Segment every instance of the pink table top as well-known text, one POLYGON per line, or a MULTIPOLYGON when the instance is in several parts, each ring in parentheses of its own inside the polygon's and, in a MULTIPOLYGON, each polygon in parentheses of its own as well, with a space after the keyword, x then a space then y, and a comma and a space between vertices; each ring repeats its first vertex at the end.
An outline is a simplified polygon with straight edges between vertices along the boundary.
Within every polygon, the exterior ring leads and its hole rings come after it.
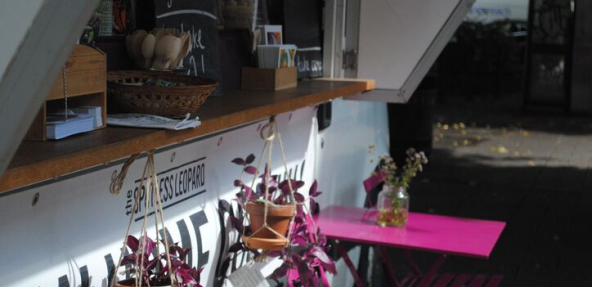
POLYGON ((411 212, 406 227, 381 227, 376 224, 376 211, 361 208, 338 206, 329 206, 320 212, 319 216, 315 219, 322 232, 330 239, 361 243, 374 244, 403 248, 479 258, 488 258, 505 226, 504 222, 481 220, 417 213, 411 212))

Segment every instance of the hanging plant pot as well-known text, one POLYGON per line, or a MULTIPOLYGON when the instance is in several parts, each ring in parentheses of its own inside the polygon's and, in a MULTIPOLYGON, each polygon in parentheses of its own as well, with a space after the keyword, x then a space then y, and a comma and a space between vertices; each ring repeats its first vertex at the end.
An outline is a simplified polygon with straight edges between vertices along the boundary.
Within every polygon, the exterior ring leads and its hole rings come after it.
MULTIPOLYGON (((156 231, 156 240, 149 239, 147 230, 149 213, 148 202, 154 202, 154 208, 153 212, 155 221, 154 226, 155 231, 166 230, 160 191, 154 160, 154 150, 147 152, 147 158, 142 177, 138 186, 138 190, 151 186, 157 188, 150 188, 150 192, 145 193, 145 203, 143 223, 140 232, 141 236, 137 238, 130 234, 134 216, 130 216, 126 233, 121 249, 121 253, 113 274, 109 280, 110 286, 119 287, 145 287, 149 286, 160 287, 200 287, 200 274, 204 268, 192 267, 184 260, 189 253, 189 249, 184 249, 176 243, 170 244, 166 236, 162 237, 156 231), (120 280, 117 275, 121 266, 127 266, 124 273, 128 275, 128 279, 120 280), (129 279, 129 274, 137 277, 129 279), (132 252, 126 252, 128 248, 132 252), (159 247, 160 243, 164 247, 159 247)), ((113 178, 109 191, 114 194, 119 194, 127 173, 128 168, 140 154, 135 154, 128 159, 117 176, 113 178)), ((140 197, 136 196, 133 203, 132 210, 137 210, 140 205, 140 197)))
POLYGON ((243 236, 242 238, 248 248, 253 249, 261 249, 271 251, 282 250, 288 243, 286 236, 290 223, 295 214, 295 205, 280 205, 266 204, 262 202, 248 202, 246 205, 246 211, 249 215, 251 229, 253 233, 251 236, 243 236), (264 227, 265 221, 264 214, 267 207, 267 227, 264 227), (271 231, 272 228, 277 234, 271 231))

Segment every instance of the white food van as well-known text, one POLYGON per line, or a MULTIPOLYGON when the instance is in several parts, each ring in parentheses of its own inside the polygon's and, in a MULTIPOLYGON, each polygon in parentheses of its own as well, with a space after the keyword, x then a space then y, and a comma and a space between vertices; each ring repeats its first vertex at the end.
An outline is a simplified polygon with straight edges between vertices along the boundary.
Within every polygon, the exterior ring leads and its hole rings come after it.
MULTIPOLYGON (((2 229, 0 237, 0 283, 8 287, 49 286, 80 286, 90 280, 90 286, 108 286, 108 272, 117 262, 122 241, 129 218, 131 197, 146 161, 142 156, 131 165, 119 197, 108 192, 111 181, 131 153, 127 148, 137 142, 131 140, 120 144, 116 158, 106 158, 100 143, 94 142, 96 153, 73 152, 58 158, 53 155, 55 144, 35 145, 35 161, 19 152, 18 164, 11 163, 25 133, 70 52, 81 29, 97 4, 97 0, 0 1, 0 133, 0 225, 2 229)), ((288 166, 293 176, 310 184, 316 178, 323 193, 319 199, 321 208, 333 204, 362 207, 365 195, 361 182, 372 172, 379 155, 389 151, 389 130, 386 102, 406 103, 472 5, 472 0, 327 0, 325 4, 324 73, 327 78, 355 78, 376 80, 376 89, 366 92, 344 93, 333 97, 331 126, 319 132, 316 116, 316 106, 285 105, 276 116, 286 147, 288 166), (354 64, 342 60, 347 57, 358 61, 354 64)), ((175 132, 161 132, 161 142, 148 142, 147 149, 155 148, 155 163, 159 180, 170 183, 164 203, 168 236, 185 247, 191 247, 190 263, 204 267, 200 284, 214 287, 216 266, 228 240, 217 210, 219 199, 231 200, 236 192, 233 181, 241 170, 230 162, 234 158, 260 152, 262 144, 258 131, 269 116, 248 115, 244 121, 192 137, 169 140, 165 137, 175 137, 175 132)), ((343 262, 338 261, 338 276, 331 278, 333 286, 351 286, 353 282, 343 262)), ((263 275, 268 275, 279 262, 272 261, 260 265, 263 275)), ((274 172, 283 172, 279 156, 274 156, 274 172)), ((357 262, 359 250, 355 248, 350 251, 351 258, 357 262)), ((139 230, 137 221, 131 230, 139 230)), ((213 126, 204 121, 203 126, 213 126)))

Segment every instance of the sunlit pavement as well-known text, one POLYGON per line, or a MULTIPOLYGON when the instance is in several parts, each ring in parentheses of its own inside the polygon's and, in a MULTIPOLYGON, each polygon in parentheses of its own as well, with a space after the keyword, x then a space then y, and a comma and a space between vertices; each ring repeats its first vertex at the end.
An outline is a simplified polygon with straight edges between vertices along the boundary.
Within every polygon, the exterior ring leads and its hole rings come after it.
MULTIPOLYGON (((498 274, 505 275, 502 286, 592 286, 592 116, 565 116, 561 109, 520 112, 521 104, 519 96, 498 100, 493 99, 468 103, 461 101, 451 101, 437 106, 434 118, 434 147, 427 170, 414 182, 410 192, 412 198, 411 209, 416 211, 475 218, 505 221, 508 225, 489 260, 465 259, 451 257, 443 267, 442 272, 498 274)), ((417 257, 425 268, 433 257, 428 254, 418 254, 417 257)))

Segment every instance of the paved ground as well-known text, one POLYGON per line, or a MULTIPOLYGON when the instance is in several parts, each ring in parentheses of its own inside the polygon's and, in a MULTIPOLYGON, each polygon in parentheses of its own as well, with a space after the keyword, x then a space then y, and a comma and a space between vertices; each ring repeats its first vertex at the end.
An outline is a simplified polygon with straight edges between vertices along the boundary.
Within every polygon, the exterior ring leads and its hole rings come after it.
MULTIPOLYGON (((451 258, 445 265, 443 271, 504 274, 505 278, 502 286, 592 286, 592 117, 568 117, 554 110, 521 113, 519 96, 470 102, 449 100, 444 104, 438 104, 436 108, 434 134, 434 147, 427 170, 411 187, 412 211, 506 221, 507 227, 489 260, 451 258)), ((419 254, 418 258, 425 267, 431 256, 427 254, 419 254)))

